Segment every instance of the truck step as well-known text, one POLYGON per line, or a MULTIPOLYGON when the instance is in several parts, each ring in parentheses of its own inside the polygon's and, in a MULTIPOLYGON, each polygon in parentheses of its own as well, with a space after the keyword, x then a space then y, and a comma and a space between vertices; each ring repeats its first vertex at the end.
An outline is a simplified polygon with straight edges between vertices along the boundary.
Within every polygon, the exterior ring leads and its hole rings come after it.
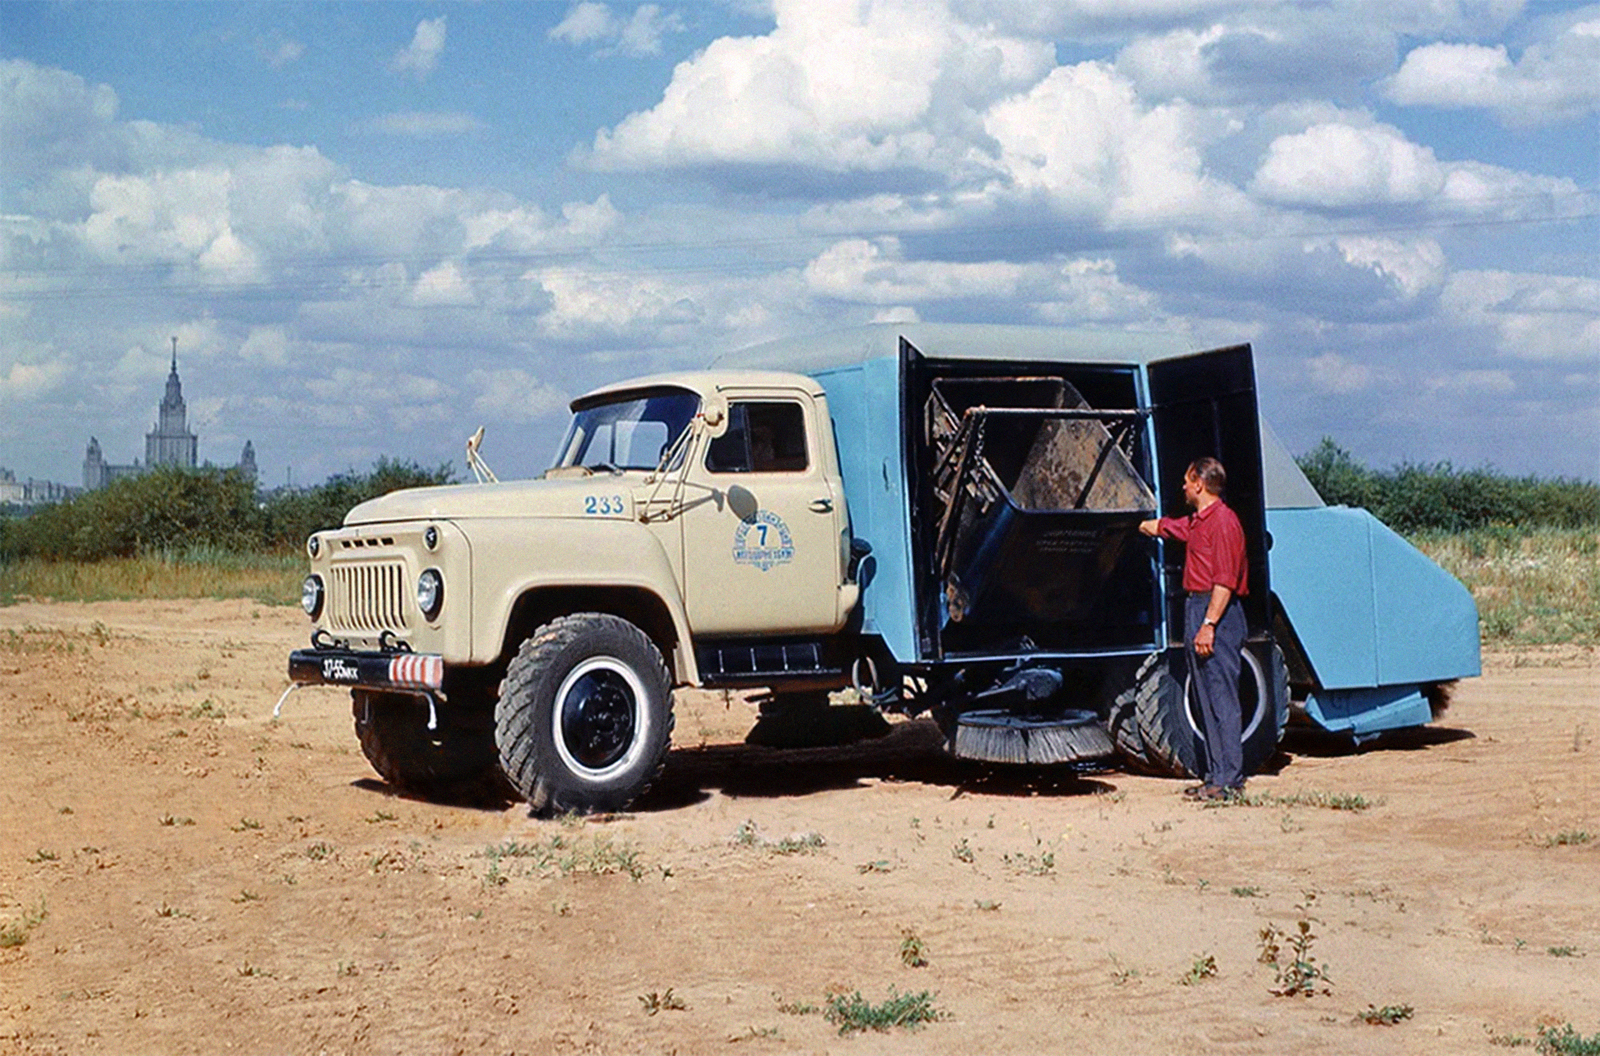
POLYGON ((795 641, 767 641, 712 642, 701 644, 695 649, 702 681, 709 685, 759 685, 777 679, 843 676, 843 669, 827 643, 815 640, 795 641))

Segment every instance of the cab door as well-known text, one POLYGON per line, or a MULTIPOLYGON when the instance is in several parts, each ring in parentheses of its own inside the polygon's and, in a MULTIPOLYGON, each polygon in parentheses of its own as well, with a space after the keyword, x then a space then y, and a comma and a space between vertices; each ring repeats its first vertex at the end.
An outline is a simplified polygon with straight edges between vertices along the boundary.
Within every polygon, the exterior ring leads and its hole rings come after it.
POLYGON ((684 597, 690 623, 697 634, 741 636, 818 634, 836 631, 842 624, 839 600, 845 573, 847 520, 841 480, 822 431, 827 425, 823 404, 808 393, 780 391, 729 393, 728 429, 700 445, 686 471, 688 489, 711 497, 686 508, 682 517, 684 597))

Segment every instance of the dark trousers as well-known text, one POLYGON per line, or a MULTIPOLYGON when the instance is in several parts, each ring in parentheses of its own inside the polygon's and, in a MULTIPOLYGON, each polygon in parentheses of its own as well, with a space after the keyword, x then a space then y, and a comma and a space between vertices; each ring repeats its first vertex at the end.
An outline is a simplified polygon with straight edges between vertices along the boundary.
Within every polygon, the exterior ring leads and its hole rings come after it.
POLYGON ((1201 711, 1207 767, 1205 779, 1211 786, 1236 789, 1243 786, 1242 716, 1238 692, 1242 648, 1247 634, 1245 616, 1237 599, 1231 600, 1214 632, 1213 655, 1202 658, 1194 652, 1194 639, 1203 623, 1210 600, 1210 594, 1189 594, 1185 608, 1185 643, 1193 690, 1201 711))

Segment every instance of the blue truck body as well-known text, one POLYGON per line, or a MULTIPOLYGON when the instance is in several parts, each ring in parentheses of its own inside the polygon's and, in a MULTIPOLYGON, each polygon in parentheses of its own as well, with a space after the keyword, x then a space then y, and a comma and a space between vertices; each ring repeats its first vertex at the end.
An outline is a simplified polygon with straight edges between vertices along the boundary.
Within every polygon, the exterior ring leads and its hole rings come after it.
MULTIPOLYGON (((1461 584, 1365 510, 1326 506, 1259 416, 1222 456, 1232 474, 1258 460, 1259 496, 1265 515, 1263 552, 1251 578, 1271 600, 1265 614, 1289 659, 1299 709, 1317 726, 1363 738, 1387 730, 1430 721, 1430 687, 1480 673, 1478 619, 1472 596, 1461 584)), ((910 668, 929 661, 927 602, 920 600, 907 441, 919 427, 906 394, 913 362, 992 363, 1012 371, 1058 366, 1114 374, 1144 409, 1153 406, 1152 372, 1164 364, 1202 358, 1180 336, 1031 327, 891 323, 763 345, 723 361, 746 366, 770 366, 807 373, 824 386, 833 423, 854 536, 871 546, 861 573, 861 633, 879 639, 896 662, 910 668)), ((1153 453, 1152 482, 1161 509, 1171 509, 1184 465, 1162 464, 1161 417, 1153 413, 1143 422, 1145 449, 1153 453)), ((1173 633, 1170 608, 1157 604, 1148 640, 1083 650, 1098 656, 1161 649, 1173 633)), ((1234 417, 1254 413, 1253 366, 1243 345, 1251 390, 1234 417)))

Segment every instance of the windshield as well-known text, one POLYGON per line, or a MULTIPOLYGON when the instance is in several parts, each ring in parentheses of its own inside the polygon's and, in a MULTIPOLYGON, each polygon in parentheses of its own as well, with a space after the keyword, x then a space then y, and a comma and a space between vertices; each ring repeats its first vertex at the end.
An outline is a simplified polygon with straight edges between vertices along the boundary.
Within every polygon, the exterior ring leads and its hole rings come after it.
POLYGON ((700 397, 685 390, 668 390, 651 394, 620 398, 613 402, 590 406, 576 412, 566 438, 554 463, 555 467, 583 466, 592 468, 655 469, 666 451, 678 438, 698 410, 700 397))

